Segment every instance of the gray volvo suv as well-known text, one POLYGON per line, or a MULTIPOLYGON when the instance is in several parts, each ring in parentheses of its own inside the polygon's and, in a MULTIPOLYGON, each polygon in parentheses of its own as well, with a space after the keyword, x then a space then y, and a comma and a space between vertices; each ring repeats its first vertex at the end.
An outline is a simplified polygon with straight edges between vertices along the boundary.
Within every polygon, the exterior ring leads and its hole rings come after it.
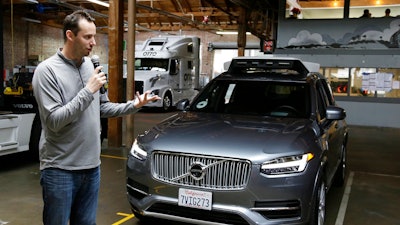
POLYGON ((135 216, 140 219, 157 218, 196 224, 244 224, 257 225, 284 224, 302 224, 323 225, 325 220, 325 196, 332 184, 342 185, 345 179, 346 157, 346 145, 348 137, 348 130, 345 120, 345 110, 337 106, 328 83, 319 73, 319 64, 307 63, 295 58, 278 58, 270 56, 259 57, 239 57, 232 59, 229 69, 211 81, 206 86, 191 103, 184 101, 179 102, 177 106, 181 111, 137 137, 131 149, 127 163, 127 187, 128 199, 135 216))

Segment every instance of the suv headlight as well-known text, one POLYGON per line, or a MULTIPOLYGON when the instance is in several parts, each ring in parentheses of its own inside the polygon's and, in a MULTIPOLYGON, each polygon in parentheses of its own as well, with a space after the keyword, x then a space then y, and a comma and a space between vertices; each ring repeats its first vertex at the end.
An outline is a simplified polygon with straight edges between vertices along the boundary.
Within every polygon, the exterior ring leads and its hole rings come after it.
POLYGON ((292 156, 287 156, 279 158, 266 162, 264 162, 261 166, 261 172, 267 175, 278 175, 285 174, 298 173, 304 171, 307 165, 307 163, 315 156, 311 153, 305 153, 307 154, 292 156))
POLYGON ((141 148, 138 144, 136 138, 131 148, 130 153, 133 156, 138 159, 142 161, 146 160, 147 156, 147 152, 141 148))

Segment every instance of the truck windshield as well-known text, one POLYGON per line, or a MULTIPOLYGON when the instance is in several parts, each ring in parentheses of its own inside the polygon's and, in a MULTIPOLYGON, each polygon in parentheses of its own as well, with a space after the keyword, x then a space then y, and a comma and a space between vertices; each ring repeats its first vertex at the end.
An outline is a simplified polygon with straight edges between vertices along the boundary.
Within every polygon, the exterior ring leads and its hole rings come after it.
POLYGON ((168 69, 168 67, 169 59, 150 58, 136 58, 135 61, 135 70, 158 71, 167 71, 168 69))
POLYGON ((308 118, 310 114, 310 86, 306 83, 296 83, 278 82, 272 81, 268 82, 250 81, 229 81, 219 80, 213 82, 204 89, 201 95, 197 97, 191 106, 191 111, 195 111, 215 113, 220 113, 264 116, 283 117, 308 118))

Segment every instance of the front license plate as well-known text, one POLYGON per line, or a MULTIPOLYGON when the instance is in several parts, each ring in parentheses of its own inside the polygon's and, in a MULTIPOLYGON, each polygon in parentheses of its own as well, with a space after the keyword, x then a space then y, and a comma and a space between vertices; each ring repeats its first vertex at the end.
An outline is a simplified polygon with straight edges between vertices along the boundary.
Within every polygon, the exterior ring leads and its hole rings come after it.
POLYGON ((212 192, 207 192, 195 190, 180 188, 179 190, 178 205, 181 206, 194 208, 207 210, 211 210, 212 202, 212 192))

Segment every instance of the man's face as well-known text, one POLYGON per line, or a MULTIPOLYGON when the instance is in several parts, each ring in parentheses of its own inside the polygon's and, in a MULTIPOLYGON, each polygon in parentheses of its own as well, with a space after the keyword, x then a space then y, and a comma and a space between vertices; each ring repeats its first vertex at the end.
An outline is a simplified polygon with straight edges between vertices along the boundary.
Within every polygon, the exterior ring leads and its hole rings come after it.
POLYGON ((96 27, 94 23, 83 19, 84 20, 80 20, 79 25, 80 29, 77 34, 73 39, 74 47, 74 53, 76 58, 81 58, 85 56, 87 56, 91 53, 92 49, 96 44, 95 38, 96 32, 96 27))

